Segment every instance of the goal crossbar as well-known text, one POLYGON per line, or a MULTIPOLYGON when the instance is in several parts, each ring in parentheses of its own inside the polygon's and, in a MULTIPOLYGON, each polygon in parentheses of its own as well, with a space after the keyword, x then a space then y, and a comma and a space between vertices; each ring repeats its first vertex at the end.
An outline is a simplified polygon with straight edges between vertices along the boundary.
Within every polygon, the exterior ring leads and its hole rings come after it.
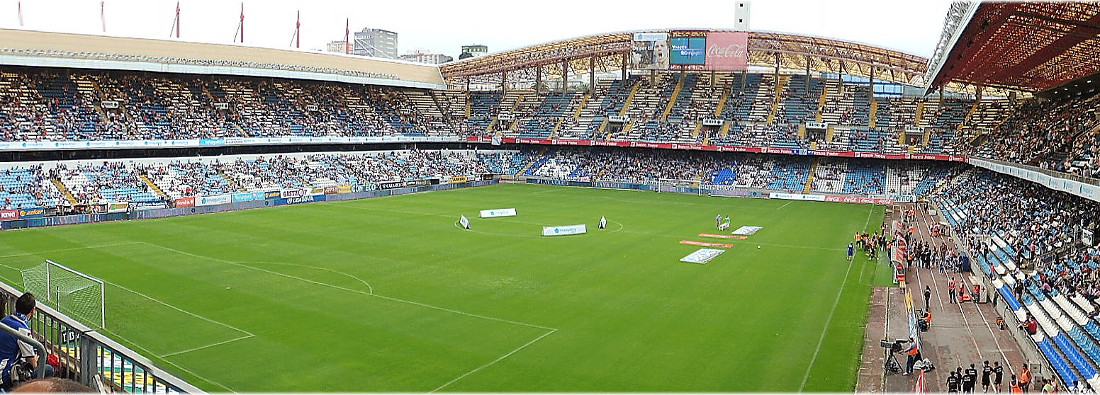
MULTIPOLYGON (((99 322, 89 322, 85 324, 96 325, 105 328, 105 289, 103 281, 51 260, 47 260, 42 265, 38 266, 42 272, 38 275, 45 275, 39 282, 44 288, 40 290, 31 289, 28 273, 35 271, 35 267, 21 271, 24 277, 26 291, 45 291, 45 300, 52 301, 60 311, 64 307, 69 309, 71 313, 80 313, 81 311, 98 310, 98 317, 82 317, 86 319, 91 319, 99 322), (72 295, 90 288, 94 288, 98 285, 98 306, 75 306, 61 306, 60 294, 72 295), (62 282, 62 277, 67 277, 66 281, 62 282), (75 281, 78 283, 72 283, 68 281, 75 281)), ((84 304, 89 304, 90 300, 85 300, 84 304)))

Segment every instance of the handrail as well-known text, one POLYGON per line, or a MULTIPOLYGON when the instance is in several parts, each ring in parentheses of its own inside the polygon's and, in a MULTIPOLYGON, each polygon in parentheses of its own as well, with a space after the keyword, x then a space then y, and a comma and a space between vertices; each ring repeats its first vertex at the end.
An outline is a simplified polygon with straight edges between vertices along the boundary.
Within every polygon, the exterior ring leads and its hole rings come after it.
POLYGON ((1000 165, 1021 168, 1045 174, 1049 176, 1061 178, 1084 183, 1100 186, 1100 179, 1081 176, 1070 173, 1057 171, 1024 164, 1006 161, 983 157, 975 157, 975 159, 979 159, 1000 165))

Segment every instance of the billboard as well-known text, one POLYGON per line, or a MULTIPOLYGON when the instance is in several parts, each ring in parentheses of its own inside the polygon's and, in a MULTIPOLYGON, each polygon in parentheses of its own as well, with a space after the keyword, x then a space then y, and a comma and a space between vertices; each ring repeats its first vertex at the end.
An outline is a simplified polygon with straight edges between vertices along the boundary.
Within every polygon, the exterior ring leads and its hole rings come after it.
POLYGON ((707 37, 703 31, 704 36, 684 37, 672 37, 669 42, 670 52, 670 64, 675 65, 704 65, 706 62, 707 37))
POLYGON ((720 71, 738 71, 746 69, 748 61, 748 32, 726 32, 708 32, 706 39, 706 56, 705 61, 706 69, 720 71))
POLYGON ((631 55, 633 68, 644 70, 664 70, 669 68, 669 45, 667 33, 635 33, 633 37, 632 50, 631 55))

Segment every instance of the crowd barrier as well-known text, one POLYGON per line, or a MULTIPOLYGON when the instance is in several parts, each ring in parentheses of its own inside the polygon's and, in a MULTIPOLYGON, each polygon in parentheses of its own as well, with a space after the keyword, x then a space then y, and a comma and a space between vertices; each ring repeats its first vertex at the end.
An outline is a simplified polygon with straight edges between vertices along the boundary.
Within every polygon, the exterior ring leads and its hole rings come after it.
POLYGON ((492 179, 433 185, 423 185, 342 193, 305 195, 296 197, 278 197, 218 204, 156 209, 132 210, 125 212, 101 214, 85 214, 9 220, 0 221, 0 229, 17 229, 61 225, 69 225, 121 220, 162 218, 185 215, 213 213, 325 201, 341 201, 424 192, 490 185, 498 183, 498 179, 492 179))
MULTIPOLYGON (((171 374, 158 368, 145 357, 46 305, 40 303, 28 324, 49 353, 57 355, 62 369, 57 370, 60 376, 71 379, 94 388, 98 388, 97 381, 109 392, 152 393, 203 393, 202 390, 171 374)), ((23 293, 8 284, 0 282, 0 309, 5 316, 14 311, 15 300, 23 293)))

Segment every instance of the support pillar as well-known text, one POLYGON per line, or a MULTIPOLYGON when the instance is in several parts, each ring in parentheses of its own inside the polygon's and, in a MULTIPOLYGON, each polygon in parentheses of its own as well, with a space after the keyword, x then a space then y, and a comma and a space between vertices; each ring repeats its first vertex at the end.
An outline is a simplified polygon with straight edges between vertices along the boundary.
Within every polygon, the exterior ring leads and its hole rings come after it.
POLYGON ((837 62, 839 62, 838 83, 839 83, 841 88, 843 88, 844 84, 843 76, 844 74, 847 70, 845 63, 841 60, 837 62))
POLYGON ((621 79, 625 87, 625 83, 628 78, 629 64, 629 59, 630 53, 626 52, 622 54, 621 73, 622 77, 621 79))
POLYGON ((740 87, 738 92, 739 94, 743 94, 746 86, 747 81, 747 70, 742 70, 741 73, 741 78, 740 87))
POLYGON ((540 65, 536 67, 535 92, 536 96, 538 96, 541 94, 542 76, 542 66, 540 65))
POLYGON ((781 55, 779 53, 775 53, 774 75, 774 79, 773 83, 778 83, 779 77, 780 59, 781 55))
POLYGON ((595 67, 596 59, 594 54, 590 59, 589 80, 589 85, 588 89, 591 91, 595 86, 595 67))
POLYGON ((805 91, 808 95, 810 92, 810 78, 812 58, 810 56, 806 56, 805 60, 806 60, 805 86, 805 91))
POLYGON ((561 92, 563 95, 567 92, 568 88, 569 61, 570 60, 564 59, 562 61, 562 85, 561 92))
POLYGON ((873 100, 875 96, 874 86, 875 72, 875 68, 873 64, 869 66, 869 75, 870 77, 868 82, 870 94, 870 98, 873 100))
POLYGON ((710 88, 714 88, 716 85, 716 81, 715 72, 716 71, 712 70, 710 72, 710 88))
POLYGON ((507 93, 507 71, 503 71, 502 73, 501 71, 501 89, 502 95, 507 93))

